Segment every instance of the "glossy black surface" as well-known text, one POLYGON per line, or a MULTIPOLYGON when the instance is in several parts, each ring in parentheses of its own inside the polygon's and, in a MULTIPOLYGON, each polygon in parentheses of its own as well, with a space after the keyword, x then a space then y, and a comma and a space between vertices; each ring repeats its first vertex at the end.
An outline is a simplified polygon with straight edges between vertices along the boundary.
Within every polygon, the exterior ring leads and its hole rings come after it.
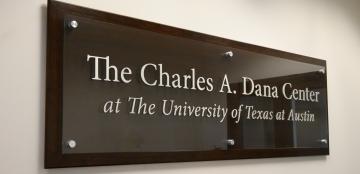
MULTIPOLYGON (((126 26, 114 24, 71 15, 64 18, 63 53, 63 111, 62 129, 63 153, 141 152, 203 151, 237 149, 311 148, 328 148, 327 144, 320 140, 328 138, 327 113, 326 76, 318 71, 325 68, 324 66, 296 61, 190 39, 167 35, 126 26), (147 63, 162 64, 163 70, 171 74, 177 73, 181 75, 191 74, 191 68, 195 69, 197 77, 213 78, 214 89, 210 92, 190 89, 179 89, 156 86, 149 86, 143 83, 140 78, 140 67, 147 63), (163 100, 174 100, 175 104, 203 106, 218 106, 230 108, 225 119, 222 123, 220 118, 215 118, 188 116, 167 116, 161 113, 163 100), (95 81, 90 78, 94 76, 94 62, 87 62, 87 55, 102 56, 110 56, 110 65, 116 65, 119 71, 124 67, 129 67, 134 74, 127 76, 133 81, 127 84, 122 82, 95 81), (279 112, 283 110, 287 116, 291 110, 302 113, 308 111, 314 114, 315 121, 296 121, 269 119, 249 119, 247 111, 243 111, 239 122, 229 116, 231 109, 236 109, 240 104, 251 106, 256 110, 279 112), (261 97, 253 95, 246 96, 242 94, 243 86, 242 77, 249 77, 256 83, 278 87, 279 98, 261 97), (320 92, 318 102, 287 100, 280 94, 283 83, 292 83, 292 88, 301 89, 307 88, 314 91, 320 92), (156 114, 130 114, 131 106, 128 101, 128 97, 143 97, 144 102, 157 104, 156 114), (120 106, 120 113, 105 114, 102 109, 106 101, 119 99, 123 102, 120 106), (224 74, 227 74, 232 90, 237 90, 236 94, 219 93, 224 74), (69 29, 66 24, 71 20, 77 20, 80 26, 75 29, 69 29), (78 143, 75 149, 68 148, 65 143, 70 139, 74 140, 78 143), (226 58, 223 54, 231 50, 235 55, 231 58, 226 58), (226 139, 234 139, 235 145, 230 147, 226 143, 226 139)), ((150 69, 145 75, 151 80, 159 80, 158 71, 150 69)), ((105 69, 101 68, 100 77, 105 79, 105 69)), ((106 66, 102 60, 101 67, 106 66)))

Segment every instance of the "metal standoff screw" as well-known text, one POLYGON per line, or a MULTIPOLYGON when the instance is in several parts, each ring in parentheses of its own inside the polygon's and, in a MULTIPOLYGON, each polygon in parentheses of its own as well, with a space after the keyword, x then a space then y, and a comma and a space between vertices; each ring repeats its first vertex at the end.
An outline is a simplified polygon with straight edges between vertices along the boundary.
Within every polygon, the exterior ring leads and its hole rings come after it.
POLYGON ((326 144, 328 143, 327 139, 321 139, 320 142, 326 144))
POLYGON ((226 58, 230 58, 234 56, 232 55, 234 55, 232 51, 228 51, 224 53, 224 55, 226 58))
POLYGON ((325 69, 321 69, 317 71, 320 72, 318 73, 325 74, 325 69))
POLYGON ((76 147, 76 141, 74 140, 71 140, 67 141, 66 145, 67 143, 67 147, 71 148, 72 149, 76 147))
POLYGON ((69 27, 73 29, 76 29, 78 26, 79 25, 77 21, 75 20, 71 20, 69 23, 69 27))
POLYGON ((235 141, 233 139, 229 139, 225 141, 227 142, 226 143, 231 146, 235 145, 235 141))

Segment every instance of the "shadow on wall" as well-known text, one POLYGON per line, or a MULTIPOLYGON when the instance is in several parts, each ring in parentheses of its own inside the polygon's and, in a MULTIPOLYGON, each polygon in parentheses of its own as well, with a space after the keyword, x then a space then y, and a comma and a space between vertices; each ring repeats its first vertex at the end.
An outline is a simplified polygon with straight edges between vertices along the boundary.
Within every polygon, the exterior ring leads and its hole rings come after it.
POLYGON ((170 170, 185 169, 187 170, 205 168, 209 169, 214 168, 219 169, 234 166, 240 167, 243 166, 251 167, 253 165, 263 164, 264 165, 297 163, 300 162, 306 162, 311 163, 317 161, 326 161, 326 156, 295 157, 283 158, 252 159, 233 160, 215 161, 192 162, 176 163, 149 164, 133 165, 104 166, 98 167, 64 168, 66 169, 44 169, 44 157, 45 117, 45 94, 46 84, 45 80, 46 78, 45 74, 46 60, 46 35, 47 7, 48 6, 44 5, 40 7, 41 13, 41 21, 43 21, 41 24, 41 65, 41 88, 40 88, 42 96, 41 97, 40 109, 42 112, 40 120, 39 134, 41 138, 41 142, 39 142, 38 167, 38 173, 59 174, 68 174, 72 173, 81 174, 109 173, 134 172, 160 172, 163 170, 170 170))
MULTIPOLYGON (((346 1, 346 3, 343 2, 345 1, 330 1, 329 3, 333 2, 334 8, 336 8, 341 12, 349 19, 351 20, 350 22, 354 24, 353 26, 357 28, 358 32, 360 29, 360 15, 359 11, 360 3, 358 0, 349 0, 351 1, 346 1)), ((360 33, 359 34, 360 36, 360 33)))
POLYGON ((278 164, 282 164, 291 165, 291 163, 305 162, 312 163, 316 161, 326 161, 326 156, 312 156, 310 157, 302 157, 280 158, 256 159, 233 160, 219 161, 191 162, 179 163, 173 163, 151 164, 132 165, 112 166, 90 167, 75 168, 55 169, 47 169, 45 173, 52 174, 68 174, 72 173, 81 174, 116 173, 133 172, 162 172, 162 170, 168 171, 173 170, 173 171, 178 170, 184 169, 188 171, 194 170, 198 170, 202 168, 206 168, 208 170, 215 169, 219 170, 234 166, 239 167, 245 166, 250 168, 260 164, 267 165, 278 164))
POLYGON ((47 27, 47 7, 46 5, 42 5, 39 10, 41 11, 40 20, 40 39, 40 62, 41 66, 40 75, 40 91, 39 93, 41 94, 40 99, 39 110, 41 114, 38 116, 40 116, 39 121, 40 121, 38 130, 39 140, 40 140, 38 148, 38 165, 39 173, 44 170, 44 150, 45 150, 44 146, 45 138, 44 140, 45 134, 45 102, 46 80, 46 37, 47 31, 46 33, 47 27))

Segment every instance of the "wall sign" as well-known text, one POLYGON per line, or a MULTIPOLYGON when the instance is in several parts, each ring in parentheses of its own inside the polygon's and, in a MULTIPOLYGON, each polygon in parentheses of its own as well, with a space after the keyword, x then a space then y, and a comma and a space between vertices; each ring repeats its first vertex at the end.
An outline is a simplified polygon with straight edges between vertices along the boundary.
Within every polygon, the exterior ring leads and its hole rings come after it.
POLYGON ((195 32, 76 6, 49 0, 48 11, 46 126, 45 168, 106 165, 190 161, 313 155, 329 155, 326 69, 326 61, 248 44, 195 32))

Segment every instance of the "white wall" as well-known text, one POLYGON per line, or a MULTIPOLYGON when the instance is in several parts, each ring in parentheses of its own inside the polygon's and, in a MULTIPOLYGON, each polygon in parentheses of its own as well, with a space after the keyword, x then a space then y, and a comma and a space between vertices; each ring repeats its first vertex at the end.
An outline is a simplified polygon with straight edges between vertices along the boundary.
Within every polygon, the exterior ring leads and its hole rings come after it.
POLYGON ((203 162, 158 164, 58 169, 47 170, 43 169, 45 69, 45 50, 46 28, 45 0, 0 0, 0 145, 0 173, 9 174, 31 174, 44 173, 57 174, 64 173, 68 174, 117 173, 167 173, 204 173, 208 174, 229 173, 275 173, 279 174, 292 173, 325 173, 329 174, 348 173, 360 173, 359 157, 360 153, 360 148, 359 128, 360 116, 358 112, 360 81, 360 2, 343 0, 300 0, 296 1, 282 0, 215 0, 180 1, 172 0, 130 0, 126 1, 112 0, 66 0, 71 3, 187 29, 236 40, 319 58, 327 60, 328 66, 328 80, 330 139, 330 157, 302 157, 203 162))

